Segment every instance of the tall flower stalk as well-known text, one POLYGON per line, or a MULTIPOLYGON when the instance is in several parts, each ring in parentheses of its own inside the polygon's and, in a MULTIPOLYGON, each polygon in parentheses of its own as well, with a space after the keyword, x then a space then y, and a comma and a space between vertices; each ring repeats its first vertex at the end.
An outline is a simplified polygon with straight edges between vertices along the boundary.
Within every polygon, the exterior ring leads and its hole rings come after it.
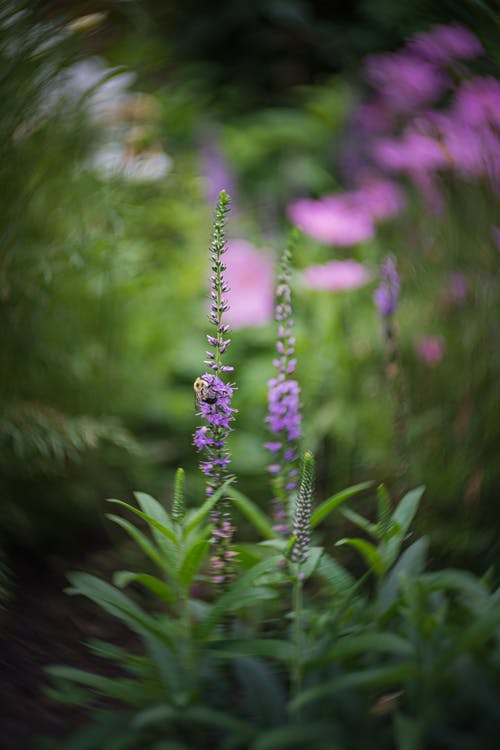
POLYGON ((297 485, 297 476, 298 442, 301 437, 300 391, 297 380, 292 377, 296 366, 295 349, 295 339, 292 334, 293 325, 290 282, 290 266, 292 250, 298 235, 294 232, 281 258, 275 295, 275 319, 278 325, 278 333, 276 346, 278 357, 272 361, 277 373, 268 383, 268 411, 266 422, 273 438, 264 445, 272 453, 272 462, 267 468, 271 475, 274 495, 273 500, 274 530, 278 533, 285 535, 289 533, 289 520, 290 498, 297 485))
MULTIPOLYGON (((290 558, 292 566, 293 601, 293 633, 294 655, 291 674, 291 680, 294 694, 298 695, 300 691, 302 682, 302 665, 303 643, 304 638, 302 616, 302 589, 304 574, 302 567, 306 562, 309 554, 311 517, 315 472, 315 463, 313 454, 306 450, 302 457, 299 488, 295 508, 293 525, 292 548, 290 558)), ((295 717, 300 720, 300 714, 295 717)))
MULTIPOLYGON (((228 472, 231 456, 227 448, 227 438, 233 427, 235 409, 230 406, 235 385, 224 382, 220 376, 235 369, 231 366, 222 363, 222 359, 231 341, 226 336, 230 327, 222 321, 228 306, 225 296, 228 290, 224 279, 225 265, 222 258, 226 252, 225 231, 226 218, 230 205, 230 199, 226 191, 221 191, 216 207, 212 241, 210 251, 211 264, 209 320, 215 330, 206 336, 210 347, 206 352, 207 359, 203 362, 211 371, 203 374, 197 381, 201 387, 197 401, 198 413, 206 423, 197 428, 193 437, 193 443, 199 452, 204 451, 206 458, 199 465, 206 478, 206 493, 211 497, 232 475, 228 472)), ((222 494, 212 512, 212 554, 211 558, 212 578, 214 583, 223 584, 230 579, 234 553, 229 549, 234 531, 232 524, 228 497, 222 494)))
POLYGON ((400 289, 400 280, 394 256, 388 256, 382 262, 380 274, 380 284, 374 293, 374 301, 377 308, 382 325, 382 331, 386 352, 386 376, 391 387, 394 405, 393 419, 395 440, 398 464, 397 471, 398 479, 405 474, 408 465, 406 439, 406 401, 400 363, 397 330, 395 315, 398 309, 400 289))

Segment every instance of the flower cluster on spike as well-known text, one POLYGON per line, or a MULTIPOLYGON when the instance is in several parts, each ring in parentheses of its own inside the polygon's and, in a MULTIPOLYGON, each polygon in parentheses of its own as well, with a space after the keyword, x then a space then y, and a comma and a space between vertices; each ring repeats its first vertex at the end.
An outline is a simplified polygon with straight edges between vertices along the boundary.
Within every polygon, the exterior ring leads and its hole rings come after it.
POLYGON ((300 482, 296 504, 293 528, 293 535, 295 539, 295 543, 291 555, 292 562, 302 564, 306 562, 309 550, 310 538, 310 523, 312 507, 312 501, 314 482, 315 464, 313 455, 310 451, 306 451, 303 455, 302 460, 300 482))
MULTIPOLYGON (((225 373, 232 371, 233 367, 222 364, 222 357, 231 340, 225 337, 229 330, 229 326, 223 322, 223 314, 229 309, 224 296, 228 290, 224 279, 225 265, 222 258, 226 252, 225 233, 225 223, 230 201, 228 194, 222 190, 217 203, 211 247, 210 305, 209 319, 214 328, 214 335, 206 335, 211 349, 206 351, 207 359, 203 362, 211 371, 200 376, 210 397, 197 399, 198 413, 204 420, 205 424, 197 428, 193 437, 193 443, 198 451, 204 451, 206 458, 199 465, 207 479, 206 486, 208 496, 212 496, 232 475, 228 473, 231 456, 226 446, 228 436, 232 429, 235 410, 230 406, 235 385, 224 382, 220 377, 225 373)), ((231 521, 228 498, 222 495, 212 511, 212 550, 211 565, 214 583, 223 584, 230 579, 234 553, 229 549, 234 530, 231 521)))
POLYGON ((393 256, 387 256, 382 263, 380 274, 380 284, 374 293, 374 301, 382 321, 384 337, 386 341, 390 356, 394 354, 396 347, 396 333, 393 319, 396 312, 399 300, 400 282, 395 259, 393 256))
POLYGON ((279 270, 276 292, 275 317, 278 324, 277 349, 278 357, 272 361, 278 373, 268 383, 268 411, 266 422, 273 437, 272 441, 265 443, 265 447, 272 453, 272 463, 267 467, 272 477, 273 492, 274 529, 277 533, 286 535, 289 531, 288 519, 291 494, 296 490, 298 470, 296 466, 298 455, 297 444, 301 436, 300 391, 298 382, 292 377, 296 366, 294 355, 295 340, 292 334, 293 321, 292 317, 291 294, 289 282, 291 253, 297 234, 293 233, 289 244, 283 253, 279 270))

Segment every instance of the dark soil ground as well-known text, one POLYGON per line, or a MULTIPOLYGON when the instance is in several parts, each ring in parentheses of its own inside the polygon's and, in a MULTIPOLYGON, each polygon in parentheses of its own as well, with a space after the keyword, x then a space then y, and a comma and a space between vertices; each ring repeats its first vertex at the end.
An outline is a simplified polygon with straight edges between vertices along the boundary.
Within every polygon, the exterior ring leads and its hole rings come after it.
POLYGON ((128 631, 81 597, 69 596, 63 592, 67 584, 65 573, 70 570, 100 571, 102 575, 115 567, 111 552, 103 552, 89 560, 69 565, 56 560, 49 564, 37 558, 10 561, 10 567, 14 572, 12 594, 4 610, 0 611, 0 747, 4 750, 35 750, 41 737, 54 738, 54 748, 86 719, 85 709, 63 704, 45 695, 42 689, 50 683, 43 668, 51 664, 63 664, 103 673, 103 662, 88 651, 84 644, 90 639, 105 639, 126 647, 132 637, 128 631))

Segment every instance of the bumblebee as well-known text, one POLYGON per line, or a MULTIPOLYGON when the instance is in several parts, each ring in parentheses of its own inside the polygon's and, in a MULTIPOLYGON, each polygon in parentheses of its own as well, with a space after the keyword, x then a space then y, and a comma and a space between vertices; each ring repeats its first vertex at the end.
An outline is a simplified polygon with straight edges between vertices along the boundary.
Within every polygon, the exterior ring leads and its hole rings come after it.
POLYGON ((214 404, 217 400, 217 396, 211 385, 202 377, 198 377, 194 382, 195 408, 199 409, 203 403, 210 404, 214 404))

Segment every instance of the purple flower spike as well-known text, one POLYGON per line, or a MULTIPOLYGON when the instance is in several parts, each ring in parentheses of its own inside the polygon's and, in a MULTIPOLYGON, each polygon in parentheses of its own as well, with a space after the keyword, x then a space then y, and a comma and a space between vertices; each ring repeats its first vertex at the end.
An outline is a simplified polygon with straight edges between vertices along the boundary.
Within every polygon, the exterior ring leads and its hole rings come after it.
MULTIPOLYGON (((233 429, 232 424, 236 410, 230 406, 235 385, 223 382, 220 375, 235 368, 222 364, 222 357, 231 341, 226 336, 230 326, 222 322, 223 314, 229 309, 224 295, 228 292, 224 278, 225 266, 222 259, 226 249, 224 234, 226 216, 229 210, 229 196, 222 190, 217 204, 211 250, 211 282, 209 319, 215 328, 214 334, 206 335, 211 350, 207 350, 205 363, 212 371, 203 374, 196 382, 195 389, 198 414, 204 419, 205 424, 197 428, 192 441, 199 452, 203 451, 207 459, 200 462, 200 468, 207 478, 206 487, 207 496, 211 497, 232 475, 228 472, 231 456, 226 447, 228 435, 233 429)), ((212 515, 212 554, 211 559, 212 577, 213 583, 224 584, 231 580, 234 554, 231 549, 231 541, 234 530, 230 517, 228 498, 223 494, 215 505, 212 515)))
POLYGON ((378 309, 381 318, 386 319, 394 315, 396 311, 399 299, 400 283, 395 260, 393 256, 389 256, 382 262, 381 273, 381 285, 375 290, 374 297, 374 301, 378 309))
POLYGON ((268 414, 265 421, 274 438, 264 445, 272 454, 272 464, 268 467, 275 495, 272 501, 275 524, 273 528, 276 533, 286 535, 289 530, 287 521, 291 494, 295 488, 294 478, 297 473, 295 463, 298 457, 297 443, 301 436, 300 389, 297 381, 291 377, 295 369, 296 360, 293 356, 295 340, 291 333, 293 325, 290 288, 289 284, 290 274, 291 247, 297 234, 293 233, 291 242, 284 252, 281 261, 276 291, 275 310, 275 319, 278 324, 278 334, 276 346, 278 357, 272 361, 278 373, 268 383, 268 414))

